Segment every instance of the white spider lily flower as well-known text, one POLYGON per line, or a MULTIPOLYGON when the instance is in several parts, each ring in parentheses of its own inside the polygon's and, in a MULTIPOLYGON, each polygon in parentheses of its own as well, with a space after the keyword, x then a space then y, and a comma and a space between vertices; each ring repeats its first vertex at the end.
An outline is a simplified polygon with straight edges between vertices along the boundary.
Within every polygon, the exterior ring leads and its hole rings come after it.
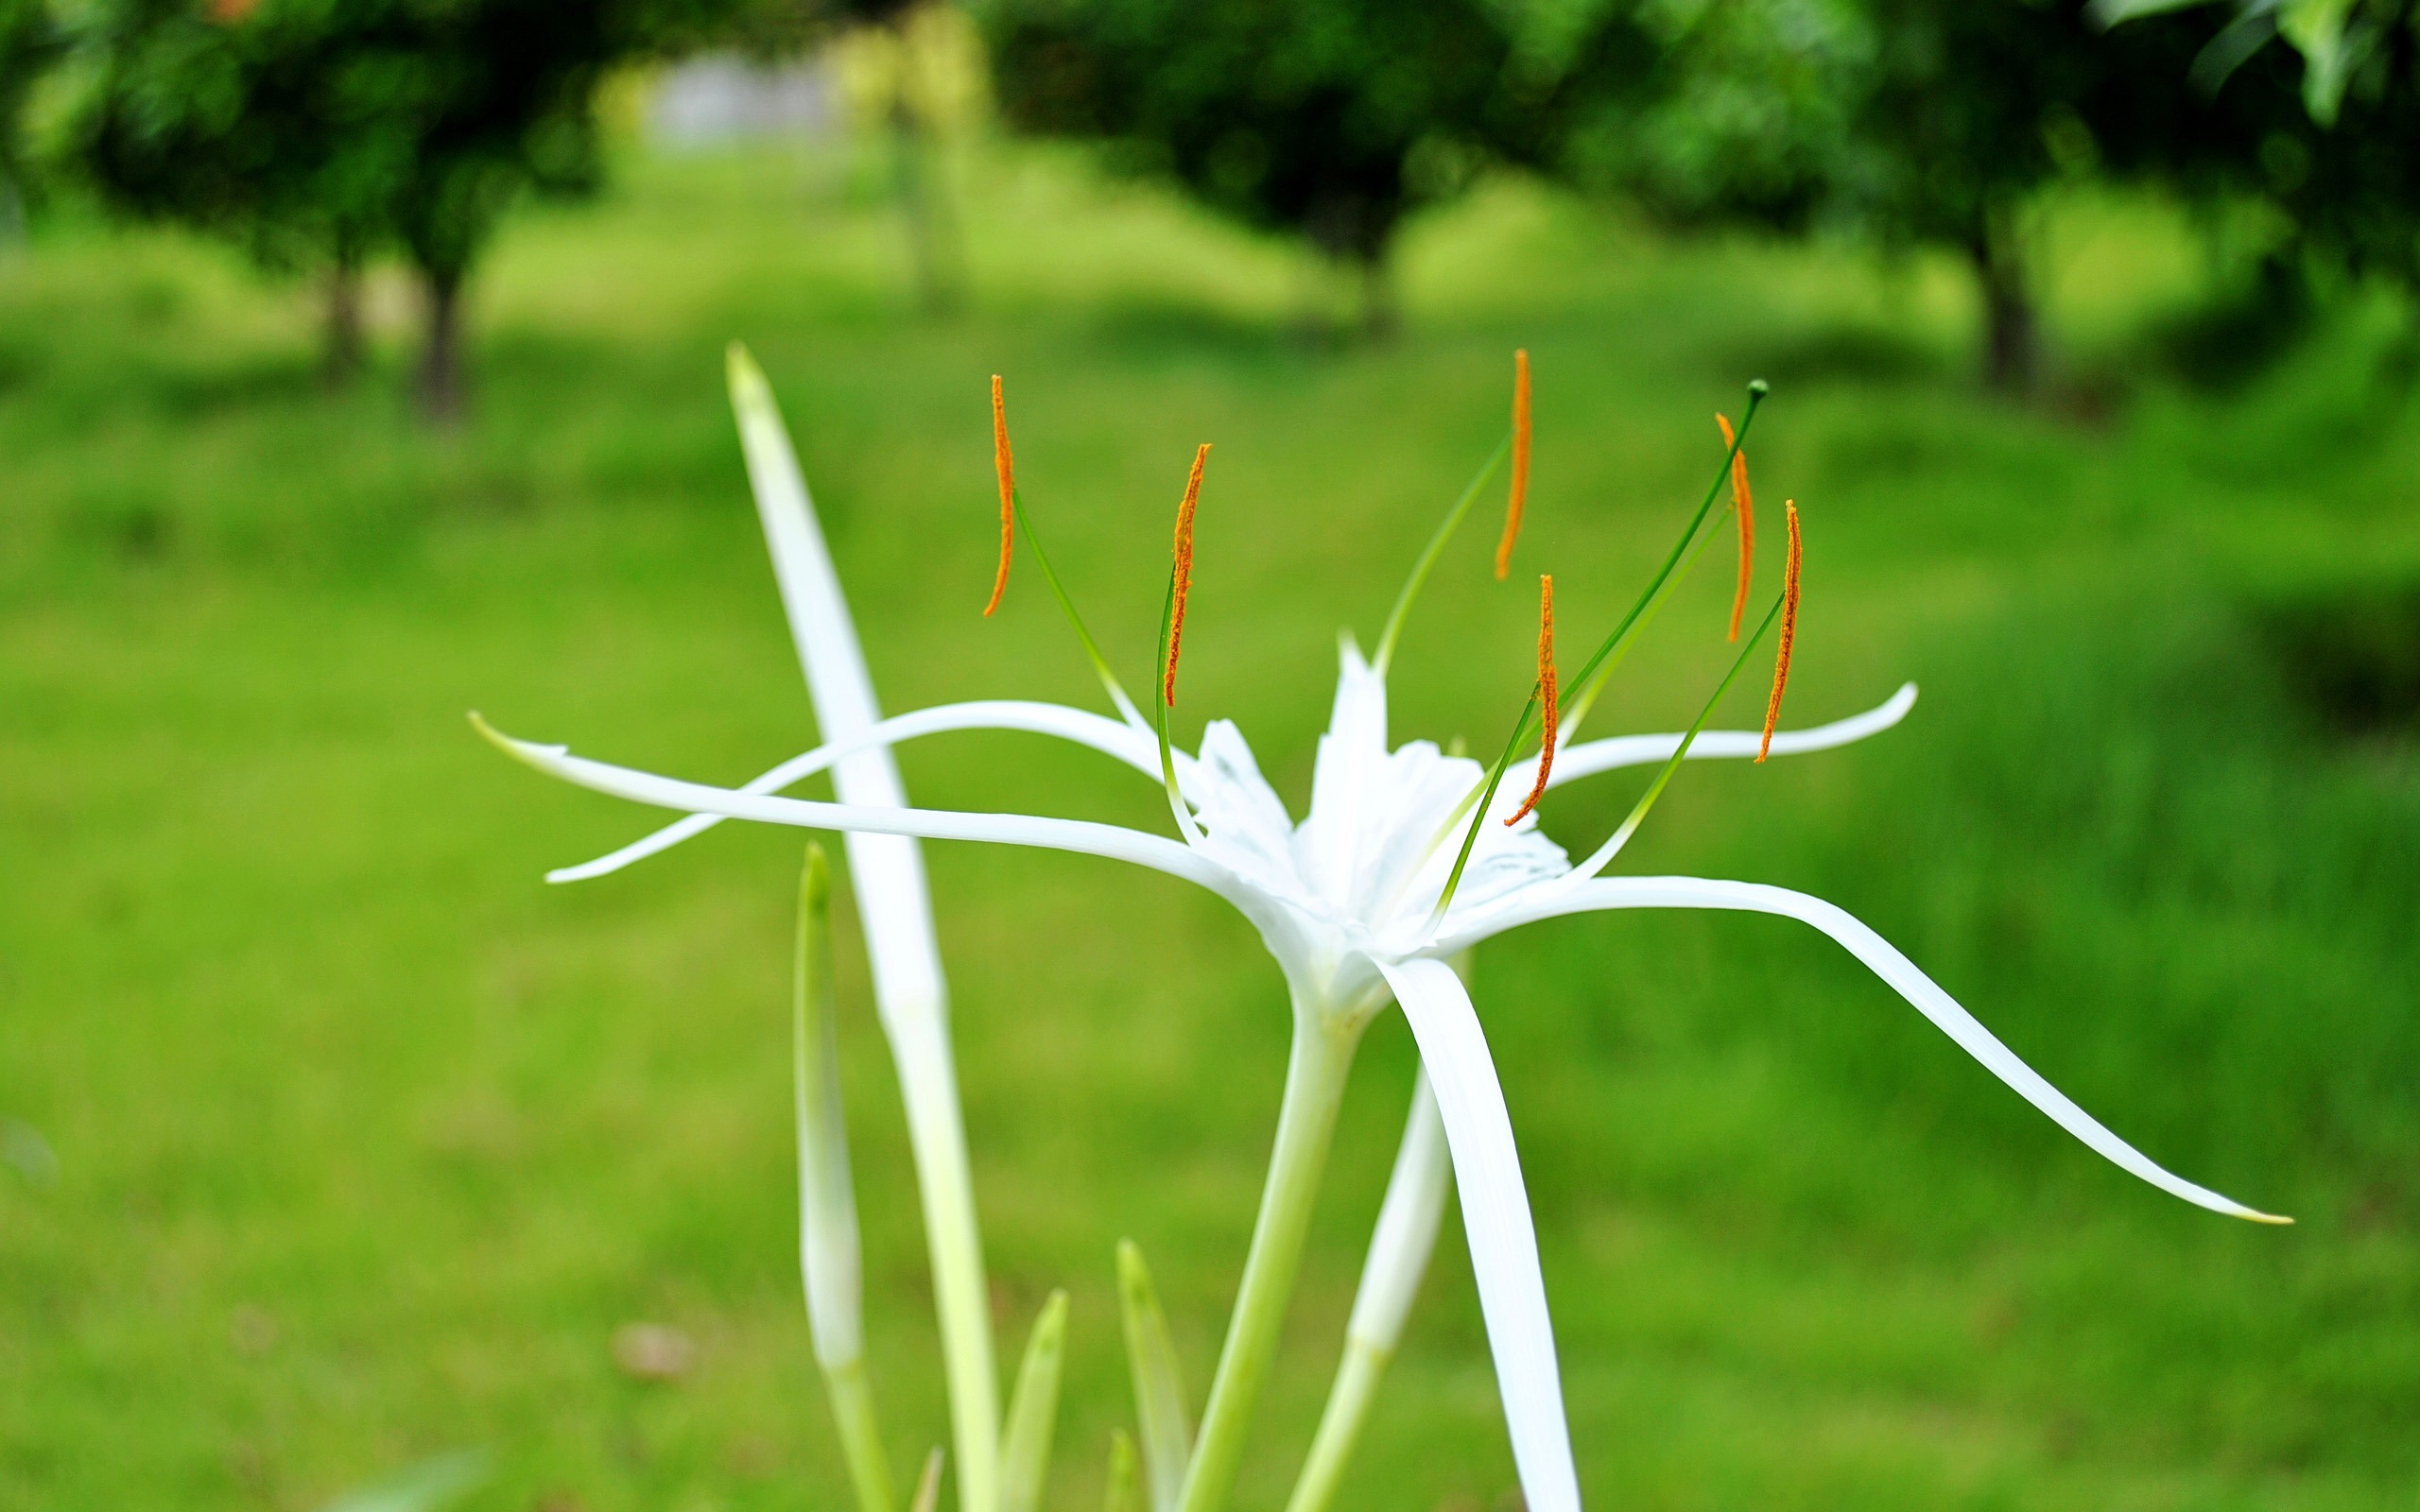
MULTIPOLYGON (((1534 919, 1599 909, 1670 907, 1739 909, 1795 917, 1839 940, 1984 1066, 2091 1148, 2156 1187, 2218 1212, 2269 1222, 2268 1216, 2161 1169, 2056 1091, 1887 942, 1833 904, 1777 886, 1694 878, 1593 880, 1537 829, 1534 814, 1505 824, 1519 803, 1512 783, 1500 790, 1443 919, 1432 918, 1453 857, 1437 836, 1452 830, 1485 769, 1423 740, 1389 747, 1385 686, 1348 640, 1329 728, 1319 743, 1308 814, 1294 823, 1234 723, 1215 720, 1177 776, 1195 835, 1189 842, 1116 825, 1041 816, 873 807, 781 798, 770 786, 848 760, 859 747, 843 745, 787 763, 745 791, 681 781, 574 756, 563 747, 493 737, 537 769, 600 792, 700 816, 734 817, 848 833, 1010 843, 1127 860, 1197 884, 1229 901, 1255 925, 1288 983, 1298 1013, 1296 1058, 1346 1058, 1358 1033, 1391 1000, 1402 1005, 1436 1091, 1522 1485, 1538 1512, 1564 1512, 1580 1504, 1533 1228, 1501 1087, 1471 999, 1443 959, 1534 919), (1305 1030, 1333 1043, 1305 1050, 1305 1030)), ((1052 733, 1109 753, 1147 775, 1158 771, 1156 749, 1139 730, 1101 716, 1046 705, 999 704, 936 709, 869 728, 858 741, 876 744, 942 729, 1010 729, 1052 733)), ((1558 780, 1670 756, 1682 737, 1653 735, 1569 745, 1554 765, 1558 780)), ((1891 727, 1911 707, 1912 687, 1858 719, 1773 738, 1774 751, 1822 749, 1891 727)), ((1292 1073, 1278 1139, 1324 1142, 1331 1099, 1306 1096, 1297 1108, 1292 1073)), ((1754 755, 1756 732, 1703 734, 1689 754, 1754 755)), ((1219 1389, 1215 1384, 1195 1474, 1201 1475, 1219 1389)), ((1265 1359, 1242 1366, 1253 1385, 1265 1359)))
MULTIPOLYGON (((915 839, 857 829, 844 836, 878 1012, 895 1060, 925 1215, 945 1365, 962 1512, 996 1512, 1001 1413, 982 1256, 948 1027, 948 1003, 921 854, 915 839)), ((736 342, 728 351, 728 378, 752 488, 820 729, 825 740, 851 747, 830 769, 842 802, 876 811, 905 809, 908 800, 889 746, 858 738, 880 722, 879 708, 853 621, 799 465, 765 377, 736 342)))
MULTIPOLYGON (((1651 735, 1575 744, 1558 719, 1549 578, 1542 582, 1539 683, 1512 735, 1518 743, 1537 713, 1546 748, 1528 763, 1531 791, 1503 784, 1515 745, 1493 769, 1423 741, 1390 747, 1384 671, 1407 609, 1495 462, 1483 468, 1421 556, 1388 622, 1374 669, 1346 637, 1330 726, 1319 743, 1308 812, 1294 822, 1233 722, 1212 720, 1190 758, 1173 748, 1166 732, 1191 563, 1190 525, 1208 446, 1197 453, 1180 515, 1151 723, 1126 697, 1033 540, 1014 487, 995 386, 994 434, 1002 500, 1004 584, 1011 525, 1019 523, 1123 720, 1047 704, 1004 701, 948 706, 879 722, 867 696, 814 750, 735 790, 652 775, 483 731, 520 760, 577 784, 689 816, 662 832, 559 878, 607 872, 731 816, 870 836, 991 841, 1125 859, 1197 884, 1225 899, 1255 925, 1289 986, 1295 1029, 1274 1146, 1234 1314, 1177 1502, 1178 1512, 1219 1512, 1236 1479, 1250 1415, 1275 1348, 1350 1063, 1363 1029, 1391 1003, 1401 1005, 1420 1050, 1456 1187, 1517 1469, 1529 1505, 1540 1512, 1577 1512, 1580 1500, 1534 1229, 1501 1085, 1470 996, 1445 960, 1497 934, 1555 915, 1639 906, 1764 911, 1801 919, 1837 939, 1994 1074, 2088 1146, 2156 1187, 2222 1214, 2279 1222, 2161 1169, 2056 1091, 1886 941, 1831 903, 1774 886, 1688 878, 1599 880, 1683 759, 1823 749, 1889 729, 1913 705, 1912 685, 1869 713, 1805 731, 1775 733, 1798 602, 1799 530, 1792 506, 1786 587, 1763 623, 1782 628, 1765 730, 1651 735), (1102 751, 1164 784, 1180 836, 1049 816, 908 809, 891 782, 861 799, 849 785, 854 765, 922 734, 977 728, 1048 733, 1102 751), (1578 867, 1538 830, 1533 802, 1545 790, 1593 773, 1651 761, 1664 767, 1616 834, 1578 867), (784 798, 780 787, 826 768, 839 781, 838 803, 784 798)), ((1703 550, 1713 487, 1643 596, 1576 676, 1582 712, 1632 635, 1703 550)), ((1527 431, 1524 384, 1506 447, 1517 461, 1504 555, 1518 519, 1527 431)), ((1724 463, 1744 524, 1743 422, 1724 463)), ((777 484, 804 496, 786 449, 767 442, 777 484)), ((1374 1325, 1400 1301, 1383 1283, 1372 1303, 1374 1325)), ((1760 628, 1717 690, 1729 687, 1760 628)), ((1751 385, 1750 419, 1765 389, 1751 385)))

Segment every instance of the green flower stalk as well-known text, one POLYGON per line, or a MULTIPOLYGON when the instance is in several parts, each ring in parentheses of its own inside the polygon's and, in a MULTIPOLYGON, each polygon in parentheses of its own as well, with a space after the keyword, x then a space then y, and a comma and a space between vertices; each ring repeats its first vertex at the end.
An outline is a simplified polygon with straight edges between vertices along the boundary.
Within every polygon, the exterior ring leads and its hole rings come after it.
POLYGON ((1347 1327, 1344 1356, 1287 1512, 1325 1512, 1338 1489, 1379 1383, 1399 1345, 1405 1322, 1434 1247, 1451 1184, 1451 1166, 1443 1125, 1426 1072, 1417 1078, 1407 1127, 1384 1197, 1347 1327))

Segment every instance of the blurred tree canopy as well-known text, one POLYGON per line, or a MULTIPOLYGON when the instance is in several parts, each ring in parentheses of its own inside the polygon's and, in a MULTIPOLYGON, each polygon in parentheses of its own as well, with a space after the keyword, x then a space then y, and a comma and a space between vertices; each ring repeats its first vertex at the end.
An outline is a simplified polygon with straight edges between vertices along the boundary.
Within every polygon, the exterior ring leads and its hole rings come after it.
POLYGON ((24 113, 35 84, 64 50, 64 40, 45 0, 0 0, 0 237, 14 234, 27 202, 35 193, 36 183, 25 137, 24 113))
MULTIPOLYGON (((2153 185, 2205 213, 2257 206, 2283 231, 2264 260, 2265 295, 2291 297, 2303 260, 2318 258, 2420 286, 2420 161, 2412 26, 2372 18, 2351 31, 2325 89, 2301 49, 2260 48, 2300 1, 2249 0, 2236 17, 2175 0, 2119 0, 2127 24, 2113 26, 2109 0, 1599 0, 1529 23, 1577 61, 1558 77, 1564 120, 1542 163, 1583 188, 1629 198, 1673 225, 1748 224, 1792 235, 1829 226, 1890 249, 1927 245, 1954 250, 1974 267, 1985 313, 1983 376, 1992 388, 2019 395, 2033 387, 2042 365, 2025 212, 2047 186, 2093 176, 2153 185), (1619 47, 1569 41, 1594 33, 1648 48, 1648 66, 1607 69, 1619 47)), ((2365 14, 2409 16, 2409 0, 2367 0, 2365 14)))
POLYGON ((1171 177, 1203 203, 1247 225, 1296 234, 1361 276, 1365 327, 1382 332, 1394 317, 1386 276, 1389 249, 1407 211, 1458 192, 1477 157, 1520 111, 1509 88, 1512 34, 1479 0, 995 0, 978 11, 994 56, 1000 104, 1011 123, 1035 131, 1107 140, 1128 170, 1171 177))
POLYGON ((329 267, 337 274, 331 346, 337 363, 349 361, 348 272, 375 251, 396 249, 416 267, 427 290, 428 328, 419 377, 423 404, 432 418, 452 419, 462 405, 460 301, 464 284, 508 207, 524 192, 584 193, 599 180, 596 89, 611 68, 712 38, 745 0, 88 0, 78 38, 92 68, 69 128, 71 160, 112 205, 141 215, 177 220, 235 240, 271 266, 329 267))

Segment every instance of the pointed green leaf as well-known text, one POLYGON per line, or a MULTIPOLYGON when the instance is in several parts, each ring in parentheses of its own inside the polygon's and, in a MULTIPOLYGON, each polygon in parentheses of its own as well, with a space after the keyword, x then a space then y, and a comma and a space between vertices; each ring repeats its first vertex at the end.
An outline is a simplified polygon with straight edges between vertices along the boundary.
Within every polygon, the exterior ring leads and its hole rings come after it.
POLYGON ((895 1504, 892 1479, 863 1361, 859 1234, 841 1105, 833 978, 829 867, 821 844, 809 842, 802 879, 795 965, 793 1009, 794 1111, 800 1190, 800 1257, 814 1351, 822 1374, 860 1512, 890 1512, 895 1504))
POLYGON ((461 1451, 430 1458, 410 1466, 381 1483, 350 1492, 328 1503, 322 1512, 437 1512, 487 1479, 490 1468, 486 1455, 478 1451, 461 1451))
POLYGON ((1135 1486, 1136 1461, 1132 1439, 1120 1428, 1112 1433, 1102 1512, 1135 1512, 1135 1486))
POLYGON ((943 1451, 937 1445, 928 1454, 919 1479, 910 1506, 910 1512, 935 1512, 938 1503, 944 1458, 943 1451))
POLYGON ((1128 1352, 1135 1397, 1143 1462, 1150 1495, 1150 1512, 1173 1512, 1179 1503, 1191 1453, 1192 1435, 1179 1366, 1166 1321, 1139 1247, 1131 1240, 1121 1242, 1118 1251, 1119 1282, 1128 1352))
POLYGON ((1004 1436, 1001 1481, 1001 1512, 1037 1512, 1048 1466, 1063 1359, 1069 1302, 1064 1290, 1051 1293, 1036 1321, 1012 1391, 1004 1436))

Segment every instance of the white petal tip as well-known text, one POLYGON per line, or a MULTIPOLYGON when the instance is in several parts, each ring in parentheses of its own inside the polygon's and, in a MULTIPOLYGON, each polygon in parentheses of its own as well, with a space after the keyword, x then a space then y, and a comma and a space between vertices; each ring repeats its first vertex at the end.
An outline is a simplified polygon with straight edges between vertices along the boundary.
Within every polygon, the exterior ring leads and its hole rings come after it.
POLYGON ((548 762, 569 755, 569 747, 562 745, 544 745, 519 740, 495 730, 477 711, 471 711, 468 717, 475 730, 491 744, 510 756, 543 769, 548 762))
POLYGON ((2250 1222, 2271 1226, 2293 1226, 2297 1220, 2290 1216, 2271 1214, 2246 1209, 2234 1214, 2250 1222))
POLYGON ((743 404, 760 402, 769 389, 761 369, 742 342, 734 339, 726 348, 727 381, 735 404, 743 404))
POLYGON ((1912 680, 1903 683, 1884 706, 1893 713, 1894 718, 1903 717, 1915 704, 1919 696, 1919 685, 1912 680))

